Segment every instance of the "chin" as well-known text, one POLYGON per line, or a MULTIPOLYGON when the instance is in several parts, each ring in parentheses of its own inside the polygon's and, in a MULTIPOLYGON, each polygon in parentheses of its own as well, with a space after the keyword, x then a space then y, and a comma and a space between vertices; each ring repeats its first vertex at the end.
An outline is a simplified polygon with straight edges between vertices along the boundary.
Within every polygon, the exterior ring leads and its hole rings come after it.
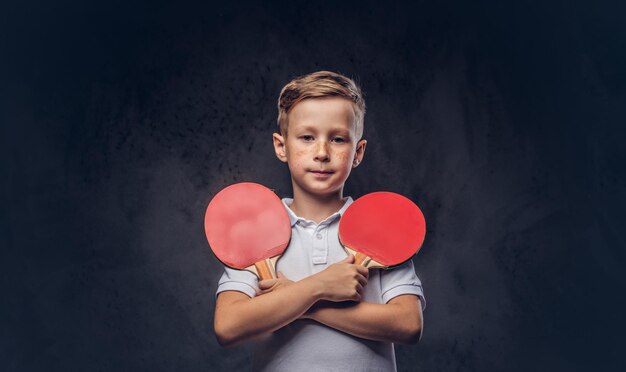
MULTIPOLYGON (((338 183, 338 179, 328 180, 324 180, 320 181, 316 180, 312 180, 304 178, 299 180, 294 180, 294 186, 296 186, 307 193, 322 196, 340 192, 343 188, 345 182, 338 183)), ((334 176, 338 176, 335 173, 334 176)))
POLYGON ((342 188, 341 186, 326 187, 317 187, 313 186, 311 187, 303 188, 308 192, 317 195, 322 196, 331 194, 339 192, 343 189, 342 188))

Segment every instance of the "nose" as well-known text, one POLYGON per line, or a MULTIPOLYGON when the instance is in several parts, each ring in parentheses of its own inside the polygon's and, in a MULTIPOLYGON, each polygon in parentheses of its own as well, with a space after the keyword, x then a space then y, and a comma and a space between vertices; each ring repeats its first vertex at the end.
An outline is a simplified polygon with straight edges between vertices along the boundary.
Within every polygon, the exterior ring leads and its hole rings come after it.
POLYGON ((315 160, 317 161, 324 162, 328 162, 330 158, 327 146, 329 145, 324 141, 320 141, 320 142, 316 149, 315 156, 315 160))

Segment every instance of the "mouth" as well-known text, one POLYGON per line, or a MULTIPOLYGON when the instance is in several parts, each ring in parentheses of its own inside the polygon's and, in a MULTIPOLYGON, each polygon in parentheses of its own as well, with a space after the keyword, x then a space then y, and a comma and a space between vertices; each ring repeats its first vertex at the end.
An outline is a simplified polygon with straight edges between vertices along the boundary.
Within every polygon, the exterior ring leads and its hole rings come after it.
POLYGON ((313 174, 316 178, 325 178, 329 177, 334 173, 333 171, 325 170, 310 170, 309 172, 313 174))

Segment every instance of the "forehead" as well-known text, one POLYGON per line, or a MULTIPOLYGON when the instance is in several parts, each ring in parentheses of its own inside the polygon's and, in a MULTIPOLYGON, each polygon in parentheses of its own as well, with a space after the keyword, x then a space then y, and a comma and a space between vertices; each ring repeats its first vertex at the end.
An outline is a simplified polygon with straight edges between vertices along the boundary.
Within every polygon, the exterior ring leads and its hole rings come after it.
POLYGON ((303 100, 295 105, 289 113, 289 126, 314 125, 337 125, 352 129, 355 125, 355 118, 354 105, 350 100, 339 97, 325 97, 321 98, 311 98, 303 100))

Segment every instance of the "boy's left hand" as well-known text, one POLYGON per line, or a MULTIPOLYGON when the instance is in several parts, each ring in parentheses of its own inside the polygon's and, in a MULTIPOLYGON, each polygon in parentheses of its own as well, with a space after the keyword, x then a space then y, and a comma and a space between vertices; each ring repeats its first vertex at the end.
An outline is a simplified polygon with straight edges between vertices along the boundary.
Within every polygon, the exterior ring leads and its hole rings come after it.
POLYGON ((258 282, 259 290, 257 290, 257 296, 269 293, 279 289, 290 285, 294 283, 292 280, 290 280, 283 275, 282 272, 277 272, 277 279, 270 279, 262 280, 258 282))

